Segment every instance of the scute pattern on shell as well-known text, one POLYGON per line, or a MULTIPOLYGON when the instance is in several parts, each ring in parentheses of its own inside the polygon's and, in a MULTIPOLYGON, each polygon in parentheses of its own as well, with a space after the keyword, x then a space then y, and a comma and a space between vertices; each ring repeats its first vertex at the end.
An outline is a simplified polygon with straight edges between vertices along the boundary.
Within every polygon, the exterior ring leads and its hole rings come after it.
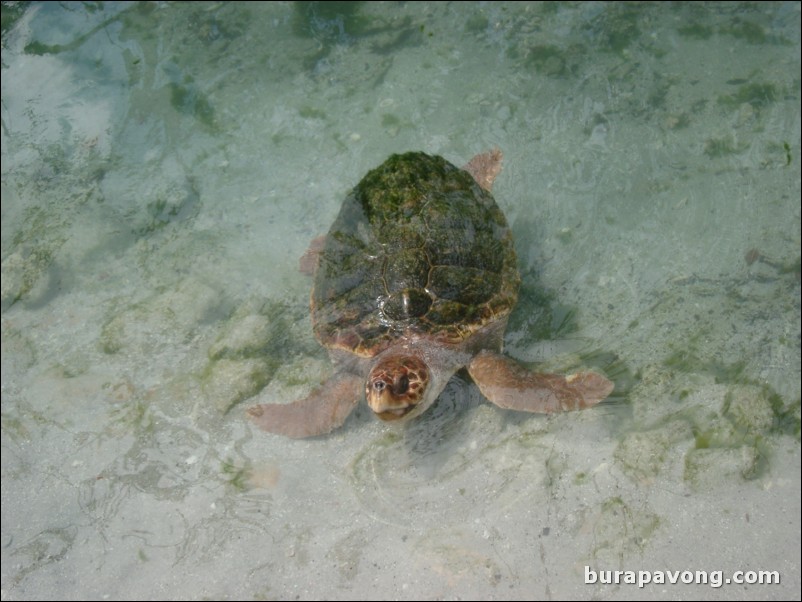
POLYGON ((371 358, 406 333, 417 333, 441 341, 460 342, 488 323, 507 315, 516 302, 520 282, 511 234, 504 216, 491 194, 480 187, 469 174, 441 158, 417 152, 391 156, 381 166, 369 172, 349 194, 329 232, 318 259, 311 306, 315 334, 323 345, 371 358))

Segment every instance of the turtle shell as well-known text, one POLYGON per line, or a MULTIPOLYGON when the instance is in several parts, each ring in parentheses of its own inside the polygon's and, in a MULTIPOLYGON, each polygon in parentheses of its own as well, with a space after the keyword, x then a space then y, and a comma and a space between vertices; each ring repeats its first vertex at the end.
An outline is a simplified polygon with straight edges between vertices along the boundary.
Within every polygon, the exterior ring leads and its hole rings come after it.
POLYGON ((480 187, 469 174, 440 157, 415 152, 392 156, 366 175, 346 198, 319 254, 311 302, 314 333, 324 346, 349 351, 363 357, 373 357, 405 335, 431 336, 433 340, 454 343, 462 341, 484 326, 507 315, 515 303, 520 282, 511 233, 504 216, 491 194, 480 187))

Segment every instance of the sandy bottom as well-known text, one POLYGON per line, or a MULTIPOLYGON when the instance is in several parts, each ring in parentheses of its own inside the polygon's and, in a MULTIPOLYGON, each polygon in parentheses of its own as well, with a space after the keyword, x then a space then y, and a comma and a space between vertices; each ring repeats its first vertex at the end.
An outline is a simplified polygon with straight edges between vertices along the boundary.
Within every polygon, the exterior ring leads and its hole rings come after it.
POLYGON ((800 3, 247 3, 3 4, 2 70, 2 599, 701 599, 800 599, 800 3), (297 267, 309 241, 327 230, 349 188, 393 151, 425 150, 460 164, 495 145, 504 150, 505 164, 493 190, 513 229, 524 285, 505 340, 508 354, 552 372, 591 366, 617 382, 612 398, 593 410, 547 417, 504 412, 486 402, 466 376, 454 378, 435 406, 405 429, 378 423, 364 406, 331 436, 295 442, 256 430, 243 411, 255 402, 296 400, 331 373, 329 360, 312 336, 308 312, 310 281, 297 267))

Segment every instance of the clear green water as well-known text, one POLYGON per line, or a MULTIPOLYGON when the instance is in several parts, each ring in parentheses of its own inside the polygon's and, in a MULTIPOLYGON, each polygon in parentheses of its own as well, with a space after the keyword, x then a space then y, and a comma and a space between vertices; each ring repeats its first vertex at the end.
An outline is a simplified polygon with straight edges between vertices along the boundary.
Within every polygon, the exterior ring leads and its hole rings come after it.
POLYGON ((800 10, 798 3, 210 3, 3 3, 2 18, 2 599, 444 598, 765 599, 800 597, 800 10), (506 340, 509 354, 553 371, 593 365, 617 381, 613 399, 592 411, 548 417, 513 415, 488 405, 467 379, 454 379, 435 407, 405 430, 379 424, 362 409, 330 437, 293 442, 254 430, 243 414, 250 403, 298 399, 329 373, 329 362, 312 337, 307 307, 310 281, 296 269, 310 240, 326 231, 348 189, 390 153, 420 148, 460 164, 495 145, 504 150, 505 164, 493 190, 514 231, 525 288, 506 340), (627 570, 778 571, 780 585, 585 585, 583 568, 627 570))

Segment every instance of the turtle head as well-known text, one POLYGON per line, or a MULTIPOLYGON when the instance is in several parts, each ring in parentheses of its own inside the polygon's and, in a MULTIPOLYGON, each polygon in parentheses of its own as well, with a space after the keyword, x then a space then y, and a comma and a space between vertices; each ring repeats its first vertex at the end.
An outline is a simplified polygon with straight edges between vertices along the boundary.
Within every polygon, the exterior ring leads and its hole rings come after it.
POLYGON ((394 421, 416 415, 425 409, 426 392, 430 373, 425 363, 416 356, 393 356, 382 359, 373 366, 366 383, 366 397, 369 406, 380 419, 387 421, 394 421))

